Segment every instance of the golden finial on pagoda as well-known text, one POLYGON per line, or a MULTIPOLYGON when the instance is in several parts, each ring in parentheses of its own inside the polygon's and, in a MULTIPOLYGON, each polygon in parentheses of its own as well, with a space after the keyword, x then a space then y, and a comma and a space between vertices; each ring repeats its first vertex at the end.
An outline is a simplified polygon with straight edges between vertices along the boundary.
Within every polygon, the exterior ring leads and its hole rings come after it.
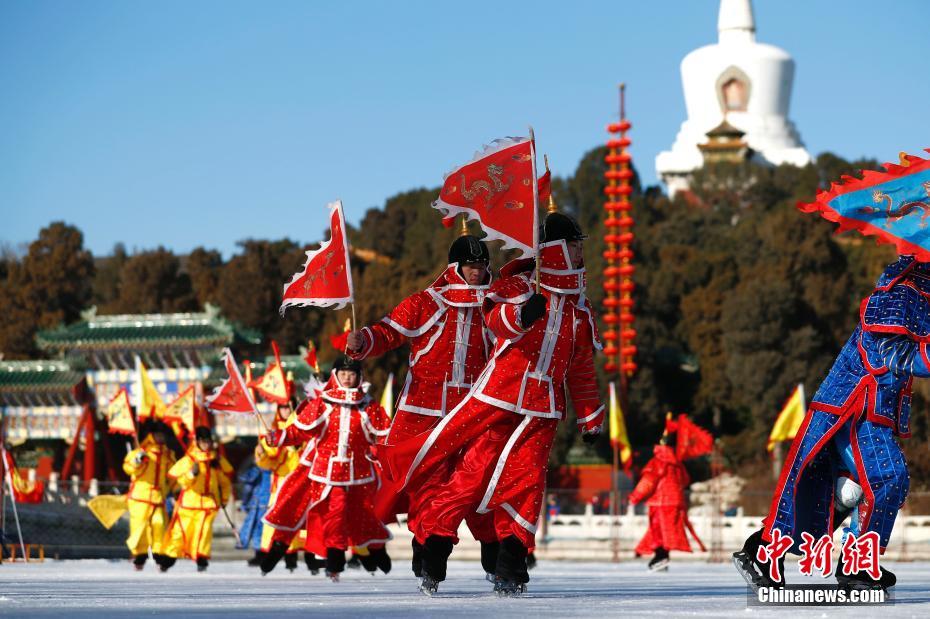
MULTIPOLYGON (((550 189, 547 208, 547 213, 554 213, 558 212, 558 207, 556 203, 552 194, 551 187, 551 176, 550 179, 550 189)), ((544 154, 544 162, 547 175, 550 171, 547 154, 544 154)))

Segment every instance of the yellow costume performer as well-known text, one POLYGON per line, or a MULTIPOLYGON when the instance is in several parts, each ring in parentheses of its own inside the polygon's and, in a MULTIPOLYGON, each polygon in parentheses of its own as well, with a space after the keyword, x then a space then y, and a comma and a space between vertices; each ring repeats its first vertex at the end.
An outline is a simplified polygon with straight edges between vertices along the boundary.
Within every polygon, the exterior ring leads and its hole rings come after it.
POLYGON ((182 489, 170 524, 164 552, 169 558, 162 569, 167 570, 178 557, 185 556, 196 561, 199 572, 206 569, 211 552, 214 522, 217 512, 230 500, 232 488, 231 479, 233 468, 225 458, 217 454, 213 437, 209 428, 199 426, 195 432, 196 442, 180 460, 169 470, 169 475, 182 489))
POLYGON ((172 482, 168 476, 168 472, 176 462, 175 454, 165 445, 167 434, 171 430, 158 420, 144 423, 141 429, 143 437, 140 447, 128 453, 123 463, 123 469, 130 478, 131 482, 127 498, 127 504, 130 517, 130 534, 126 543, 133 556, 133 564, 138 571, 143 568, 150 548, 156 562, 162 564, 164 557, 163 542, 167 523, 165 502, 172 489, 172 482))

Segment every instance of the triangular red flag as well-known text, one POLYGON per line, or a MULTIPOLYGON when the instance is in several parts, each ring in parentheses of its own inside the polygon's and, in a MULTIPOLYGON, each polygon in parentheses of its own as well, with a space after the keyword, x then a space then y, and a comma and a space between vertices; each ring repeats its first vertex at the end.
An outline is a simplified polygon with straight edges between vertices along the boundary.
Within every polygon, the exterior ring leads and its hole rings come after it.
POLYGON ((257 414, 256 406, 241 374, 230 349, 224 348, 224 362, 228 376, 224 381, 205 401, 205 407, 214 412, 225 412, 247 414, 257 414))
POLYGON ((693 423, 686 414, 680 414, 677 420, 666 425, 677 431, 676 446, 676 454, 679 460, 683 461, 687 459, 703 456, 712 452, 714 440, 710 432, 693 423))
POLYGON ((272 347, 275 360, 261 377, 255 380, 248 381, 248 387, 252 388, 267 401, 278 404, 285 405, 290 401, 291 389, 281 364, 279 351, 276 342, 272 341, 272 347))
POLYGON ((515 248, 522 251, 523 256, 535 254, 537 242, 537 214, 539 202, 535 174, 535 149, 533 139, 520 137, 495 140, 471 161, 446 174, 440 196, 432 205, 447 219, 463 212, 469 219, 477 219, 489 240, 502 240, 505 248, 515 248))
POLYGON ((331 212, 330 239, 322 243, 319 249, 306 251, 307 259, 302 270, 293 277, 284 287, 283 298, 280 312, 283 316, 287 307, 300 306, 332 307, 339 309, 354 301, 354 296, 345 225, 341 200, 327 205, 331 212))
POLYGON ((315 347, 312 340, 308 342, 308 346, 306 354, 304 357, 304 360, 307 364, 315 373, 319 374, 320 371, 318 359, 315 347))

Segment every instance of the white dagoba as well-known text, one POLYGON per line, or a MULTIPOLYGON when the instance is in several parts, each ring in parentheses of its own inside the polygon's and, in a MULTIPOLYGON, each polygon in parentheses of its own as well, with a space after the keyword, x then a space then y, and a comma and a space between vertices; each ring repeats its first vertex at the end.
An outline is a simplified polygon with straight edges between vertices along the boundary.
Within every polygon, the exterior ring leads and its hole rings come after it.
POLYGON ((755 25, 751 0, 721 0, 718 21, 719 43, 702 47, 689 53, 680 64, 688 119, 682 124, 671 150, 661 152, 656 159, 657 172, 671 195, 688 187, 692 170, 703 167, 704 161, 698 145, 708 141, 706 134, 726 120, 732 126, 743 131, 754 161, 776 165, 784 163, 802 166, 812 161, 788 115, 794 71, 794 61, 783 49, 755 41, 755 25))

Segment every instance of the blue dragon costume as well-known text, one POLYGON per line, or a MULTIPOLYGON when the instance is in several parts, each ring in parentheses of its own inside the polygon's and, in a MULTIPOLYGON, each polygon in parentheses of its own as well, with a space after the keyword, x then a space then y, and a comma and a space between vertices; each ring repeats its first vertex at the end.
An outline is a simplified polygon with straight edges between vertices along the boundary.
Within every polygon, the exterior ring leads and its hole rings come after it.
MULTIPOLYGON (((818 212, 844 229, 854 229, 897 246, 900 258, 886 267, 870 295, 861 302, 858 324, 813 398, 787 456, 763 528, 748 538, 742 550, 733 554, 734 565, 751 586, 784 586, 783 578, 775 579, 757 553, 778 532, 795 540, 789 551, 799 555, 802 536, 806 531, 816 539, 831 534, 847 516, 852 516, 848 534, 876 533, 882 554, 888 545, 895 519, 907 496, 910 483, 906 460, 896 439, 908 437, 912 379, 930 377, 930 231, 922 223, 922 217, 930 214, 930 201, 921 202, 920 195, 930 196, 930 161, 903 154, 899 165, 886 164, 886 172, 867 171, 860 178, 844 177, 845 183, 818 193, 816 202, 798 205, 803 212, 818 212), (884 211, 869 205, 878 200, 890 202, 884 211)), ((849 575, 837 568, 836 579, 845 588, 888 588, 896 582, 893 574, 883 569, 879 580, 860 571, 849 575)))

